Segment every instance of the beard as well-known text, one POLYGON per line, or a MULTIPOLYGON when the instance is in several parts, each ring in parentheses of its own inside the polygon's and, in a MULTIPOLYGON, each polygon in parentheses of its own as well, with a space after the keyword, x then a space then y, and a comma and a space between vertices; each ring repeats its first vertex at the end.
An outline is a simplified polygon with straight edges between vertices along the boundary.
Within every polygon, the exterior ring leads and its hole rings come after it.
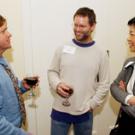
POLYGON ((76 33, 78 32, 74 31, 75 38, 79 41, 81 42, 88 41, 90 38, 90 36, 88 32, 78 34, 76 33))

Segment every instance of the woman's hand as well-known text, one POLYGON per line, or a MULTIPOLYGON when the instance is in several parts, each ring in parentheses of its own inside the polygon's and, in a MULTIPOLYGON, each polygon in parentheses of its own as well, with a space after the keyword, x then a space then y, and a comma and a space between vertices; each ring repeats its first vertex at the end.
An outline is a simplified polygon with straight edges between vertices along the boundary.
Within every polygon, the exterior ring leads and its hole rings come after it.
POLYGON ((120 86, 121 90, 125 91, 126 87, 126 85, 124 81, 122 79, 119 83, 119 88, 120 86))
POLYGON ((133 96, 127 101, 129 105, 135 105, 135 96, 133 96))

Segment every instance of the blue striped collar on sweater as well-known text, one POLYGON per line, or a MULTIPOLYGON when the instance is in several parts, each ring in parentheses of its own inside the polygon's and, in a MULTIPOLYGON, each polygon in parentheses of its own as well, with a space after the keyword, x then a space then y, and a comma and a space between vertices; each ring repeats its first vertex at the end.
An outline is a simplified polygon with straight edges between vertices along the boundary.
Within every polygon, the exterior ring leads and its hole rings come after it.
POLYGON ((95 41, 94 41, 87 43, 82 43, 74 39, 72 39, 73 43, 81 47, 89 47, 95 44, 95 41))

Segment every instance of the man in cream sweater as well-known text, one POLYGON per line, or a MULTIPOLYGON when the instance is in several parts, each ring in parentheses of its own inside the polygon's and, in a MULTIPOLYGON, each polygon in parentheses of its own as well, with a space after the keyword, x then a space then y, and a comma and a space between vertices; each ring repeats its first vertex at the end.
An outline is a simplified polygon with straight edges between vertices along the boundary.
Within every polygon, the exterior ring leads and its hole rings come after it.
POLYGON ((73 124, 74 132, 75 135, 92 135, 93 115, 93 110, 103 102, 106 95, 107 95, 109 88, 109 62, 108 58, 107 53, 99 48, 97 43, 93 40, 91 35, 95 28, 96 22, 96 16, 93 10, 86 7, 81 7, 83 8, 78 9, 74 15, 73 19, 74 23, 74 29, 73 27, 75 37, 71 41, 67 42, 62 46, 59 47, 56 51, 48 71, 48 77, 50 89, 53 93, 54 98, 54 102, 52 111, 51 116, 52 121, 51 122, 51 135, 67 135, 71 124, 73 124), (71 89, 73 89, 73 94, 70 94, 71 89))

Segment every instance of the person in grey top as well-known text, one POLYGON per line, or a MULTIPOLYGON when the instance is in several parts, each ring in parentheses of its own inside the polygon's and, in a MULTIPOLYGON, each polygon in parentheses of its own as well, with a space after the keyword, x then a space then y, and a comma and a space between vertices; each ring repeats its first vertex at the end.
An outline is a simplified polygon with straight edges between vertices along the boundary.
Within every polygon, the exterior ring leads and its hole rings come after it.
MULTIPOLYGON (((122 69, 118 76, 111 85, 111 88, 110 86, 112 96, 120 103, 121 103, 121 113, 119 121, 119 134, 122 135, 134 135, 135 133, 135 97, 135 69, 135 56, 129 58, 125 61, 122 69)), ((128 21, 129 31, 129 35, 127 40, 129 45, 129 48, 132 53, 135 53, 135 17, 128 21)))

